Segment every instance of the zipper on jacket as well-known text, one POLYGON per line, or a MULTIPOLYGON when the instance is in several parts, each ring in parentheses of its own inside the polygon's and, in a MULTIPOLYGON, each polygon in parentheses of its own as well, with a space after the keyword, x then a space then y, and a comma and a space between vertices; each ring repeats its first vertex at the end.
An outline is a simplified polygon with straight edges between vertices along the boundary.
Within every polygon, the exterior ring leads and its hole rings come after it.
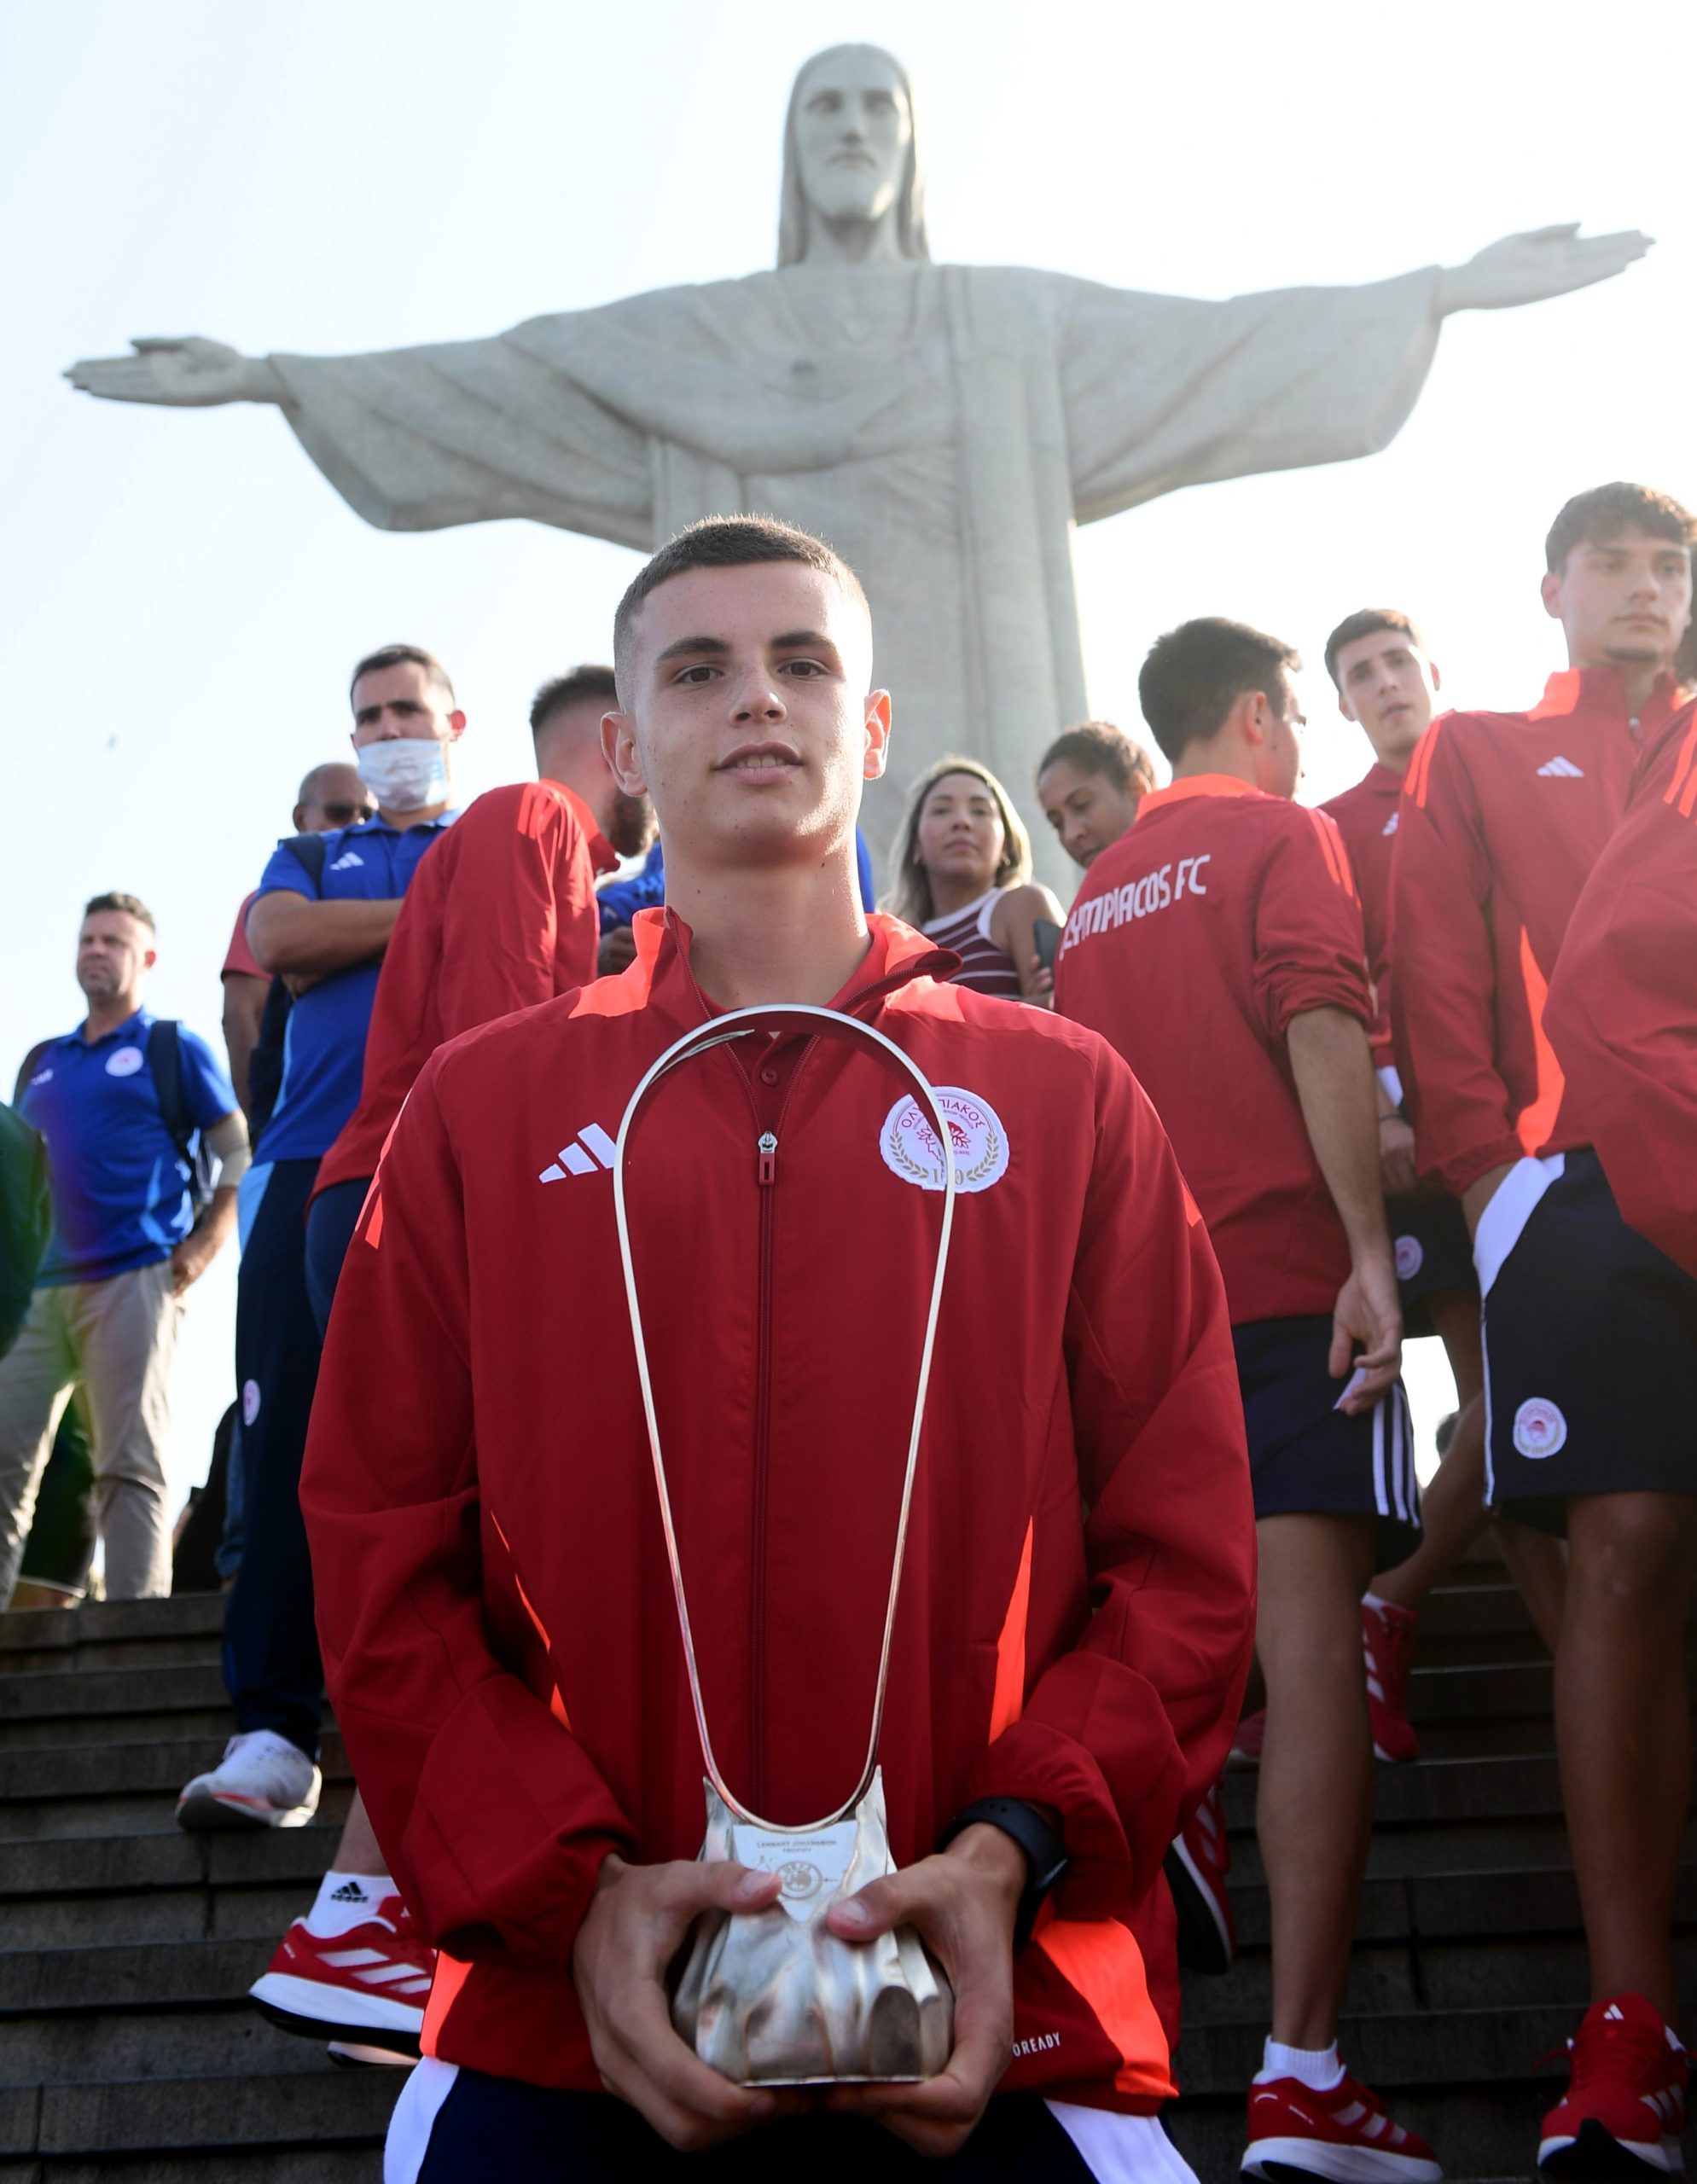
POLYGON ((768 1129, 757 1139, 757 1178, 759 1188, 756 1372, 757 1375, 752 1556, 753 1591, 750 1665, 750 1801, 757 1810, 763 1809, 764 1797, 765 1573, 771 1365, 770 1362, 773 1229, 773 1188, 776 1183, 776 1134, 768 1129))

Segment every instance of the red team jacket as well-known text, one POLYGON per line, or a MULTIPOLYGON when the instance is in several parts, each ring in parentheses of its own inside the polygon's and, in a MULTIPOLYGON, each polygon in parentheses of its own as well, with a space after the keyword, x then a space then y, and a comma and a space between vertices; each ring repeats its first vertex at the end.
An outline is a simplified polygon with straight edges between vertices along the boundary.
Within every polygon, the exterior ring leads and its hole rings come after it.
POLYGON ((1545 1020, 1578 1125, 1598 1154, 1625 1220, 1697 1277, 1697 706, 1687 706, 1645 747, 1624 816, 1593 870, 1573 911, 1550 987, 1545 1020))
MULTIPOLYGON (((1640 746, 1626 712, 1623 677, 1611 669, 1555 674, 1540 704, 1526 714, 1450 713, 1433 722, 1418 746, 1406 777, 1393 863, 1393 921, 1398 956, 1392 998, 1396 1047, 1421 1169, 1457 1195, 1489 1170, 1523 1157, 1579 1148, 1589 1141, 1588 1126, 1566 1096, 1562 1069, 1543 1026, 1545 996, 1571 913, 1586 879, 1621 816, 1640 746)), ((1647 742, 1669 717, 1672 684, 1664 681, 1645 708, 1637 733, 1647 742)))
POLYGON ((1361 907, 1374 1007, 1370 1040, 1375 1069, 1395 1066, 1390 1015, 1392 921, 1391 883, 1393 851, 1398 825, 1403 776, 1377 760, 1360 782, 1319 807, 1334 822, 1343 838, 1361 907))
POLYGON ((558 782, 545 780, 496 788, 474 799, 420 865, 384 955, 367 1039, 360 1102, 322 1163, 313 1192, 374 1175, 386 1139, 419 1072, 439 1045, 464 1031, 585 984, 596 978, 599 928, 594 882, 619 862, 583 799, 558 782))
MULTIPOLYGON (((672 1604, 619 1262, 609 1163, 623 1109, 644 1070, 677 1036, 715 1013, 691 975, 688 926, 643 912, 630 970, 457 1040, 426 1066, 392 1136, 342 1273, 302 1478, 328 1681, 363 1789, 412 1914, 442 1950, 423 2044, 445 2059, 549 2086, 598 2087, 568 1960, 603 1855, 691 1859, 703 1837, 702 1773, 672 1604)), ((1169 2094, 1168 2035, 1177 2001, 1170 1901, 1157 1883, 1169 1838, 1223 1763, 1246 1674, 1252 1620, 1253 1523, 1236 1375, 1219 1275, 1154 1112, 1116 1054, 1078 1026, 944 983, 955 960, 892 919, 874 918, 871 952, 834 1005, 876 1024, 944 1089, 962 1178, 917 1483, 880 1753, 895 1856, 910 1863, 967 1802, 994 1793, 1055 1811, 1073 1861, 1049 1922, 1017 1959, 1015 2055, 1004 2084, 1145 2113, 1169 2094)), ((902 1080, 839 1040, 795 1038, 755 1056, 719 1048, 662 1083, 636 1130, 627 1165, 633 1250, 711 1730, 729 1780, 758 1811, 802 1822, 840 1803, 861 1766, 940 1206, 941 1165, 902 1080)))
POLYGON ((1351 1269, 1347 1240, 1306 1135, 1284 1038, 1291 1017, 1321 1006, 1341 1008, 1367 1025, 1371 1018, 1360 909, 1337 828, 1320 812, 1261 793, 1229 775, 1188 776, 1144 797, 1133 828, 1093 863, 1065 928, 1056 965, 1056 1008, 1100 1031, 1129 1062, 1160 1114, 1221 1262, 1233 1324, 1331 1311, 1351 1269))

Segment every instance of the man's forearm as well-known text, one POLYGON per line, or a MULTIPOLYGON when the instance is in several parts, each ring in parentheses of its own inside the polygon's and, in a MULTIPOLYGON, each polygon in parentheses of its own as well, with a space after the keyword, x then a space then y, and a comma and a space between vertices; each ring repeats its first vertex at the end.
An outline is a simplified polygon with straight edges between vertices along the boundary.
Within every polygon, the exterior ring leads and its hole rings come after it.
POLYGON ((207 1211, 201 1225, 209 1247, 213 1253, 222 1249, 235 1232, 237 1190, 234 1185, 219 1184, 214 1189, 207 1211))
POLYGON ((401 898, 315 902, 285 890, 262 897, 248 915, 247 939, 256 958, 269 973, 327 975, 382 956, 399 913, 401 898))
POLYGON ((252 1054, 257 1044, 270 981, 237 972, 224 974, 222 1025, 233 1088, 244 1114, 249 1111, 251 1096, 250 1070, 252 1054))
POLYGON ((1357 1262, 1367 1251, 1389 1251, 1379 1158, 1377 1103, 1370 1052, 1362 1025, 1342 1009, 1322 1008, 1293 1017, 1287 1029, 1287 1048, 1308 1136, 1357 1262))

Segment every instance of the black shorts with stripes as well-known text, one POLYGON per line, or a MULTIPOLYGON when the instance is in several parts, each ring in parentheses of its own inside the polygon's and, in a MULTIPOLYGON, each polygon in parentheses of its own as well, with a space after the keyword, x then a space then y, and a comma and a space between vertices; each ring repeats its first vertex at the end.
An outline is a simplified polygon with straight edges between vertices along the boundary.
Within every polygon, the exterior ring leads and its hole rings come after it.
POLYGON ((1596 1153, 1585 1149, 1519 1164, 1489 1204, 1479 1223, 1486 1383, 1487 1501, 1512 1519, 1559 1535, 1566 1532, 1566 1502, 1572 1496, 1630 1490, 1697 1495, 1697 1281, 1623 1219, 1596 1153))
POLYGON ((1247 1426, 1257 1519, 1283 1513, 1365 1514, 1378 1519, 1378 1565, 1388 1567, 1410 1553, 1420 1537, 1419 1494, 1409 1408, 1400 1380, 1369 1413, 1351 1415, 1335 1408, 1347 1382, 1332 1378, 1327 1364, 1333 1332, 1329 1314, 1240 1324, 1233 1331, 1247 1426))

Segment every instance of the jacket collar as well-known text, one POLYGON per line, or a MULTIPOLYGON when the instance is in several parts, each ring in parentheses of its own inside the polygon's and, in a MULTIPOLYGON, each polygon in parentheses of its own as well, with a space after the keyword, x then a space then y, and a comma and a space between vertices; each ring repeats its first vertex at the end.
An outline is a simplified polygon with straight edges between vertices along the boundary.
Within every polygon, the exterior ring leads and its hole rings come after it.
MULTIPOLYGON (((1569 668, 1549 676, 1541 700, 1527 715, 1529 720, 1540 721, 1572 717, 1582 712, 1613 717, 1622 724, 1628 724, 1624 671, 1615 666, 1580 670, 1569 668)), ((1641 741, 1659 730, 1677 707, 1678 686, 1671 674, 1659 677, 1636 719, 1641 741)))
POLYGON ((1264 797, 1266 793, 1235 776, 1215 772, 1182 777, 1162 787, 1146 793, 1141 801, 1136 823, 1140 823, 1148 813, 1196 797, 1264 797))
MULTIPOLYGON (((683 1030, 724 1013, 699 986, 690 965, 693 932, 672 908, 640 910, 631 922, 636 952, 635 961, 619 976, 597 979, 582 990, 572 1014, 622 1014, 651 1008, 683 1030)), ((870 1019, 888 996, 924 980, 946 981, 959 967, 960 957, 894 918, 876 911, 869 915, 869 946, 857 967, 828 1005, 833 1009, 870 1019)))

